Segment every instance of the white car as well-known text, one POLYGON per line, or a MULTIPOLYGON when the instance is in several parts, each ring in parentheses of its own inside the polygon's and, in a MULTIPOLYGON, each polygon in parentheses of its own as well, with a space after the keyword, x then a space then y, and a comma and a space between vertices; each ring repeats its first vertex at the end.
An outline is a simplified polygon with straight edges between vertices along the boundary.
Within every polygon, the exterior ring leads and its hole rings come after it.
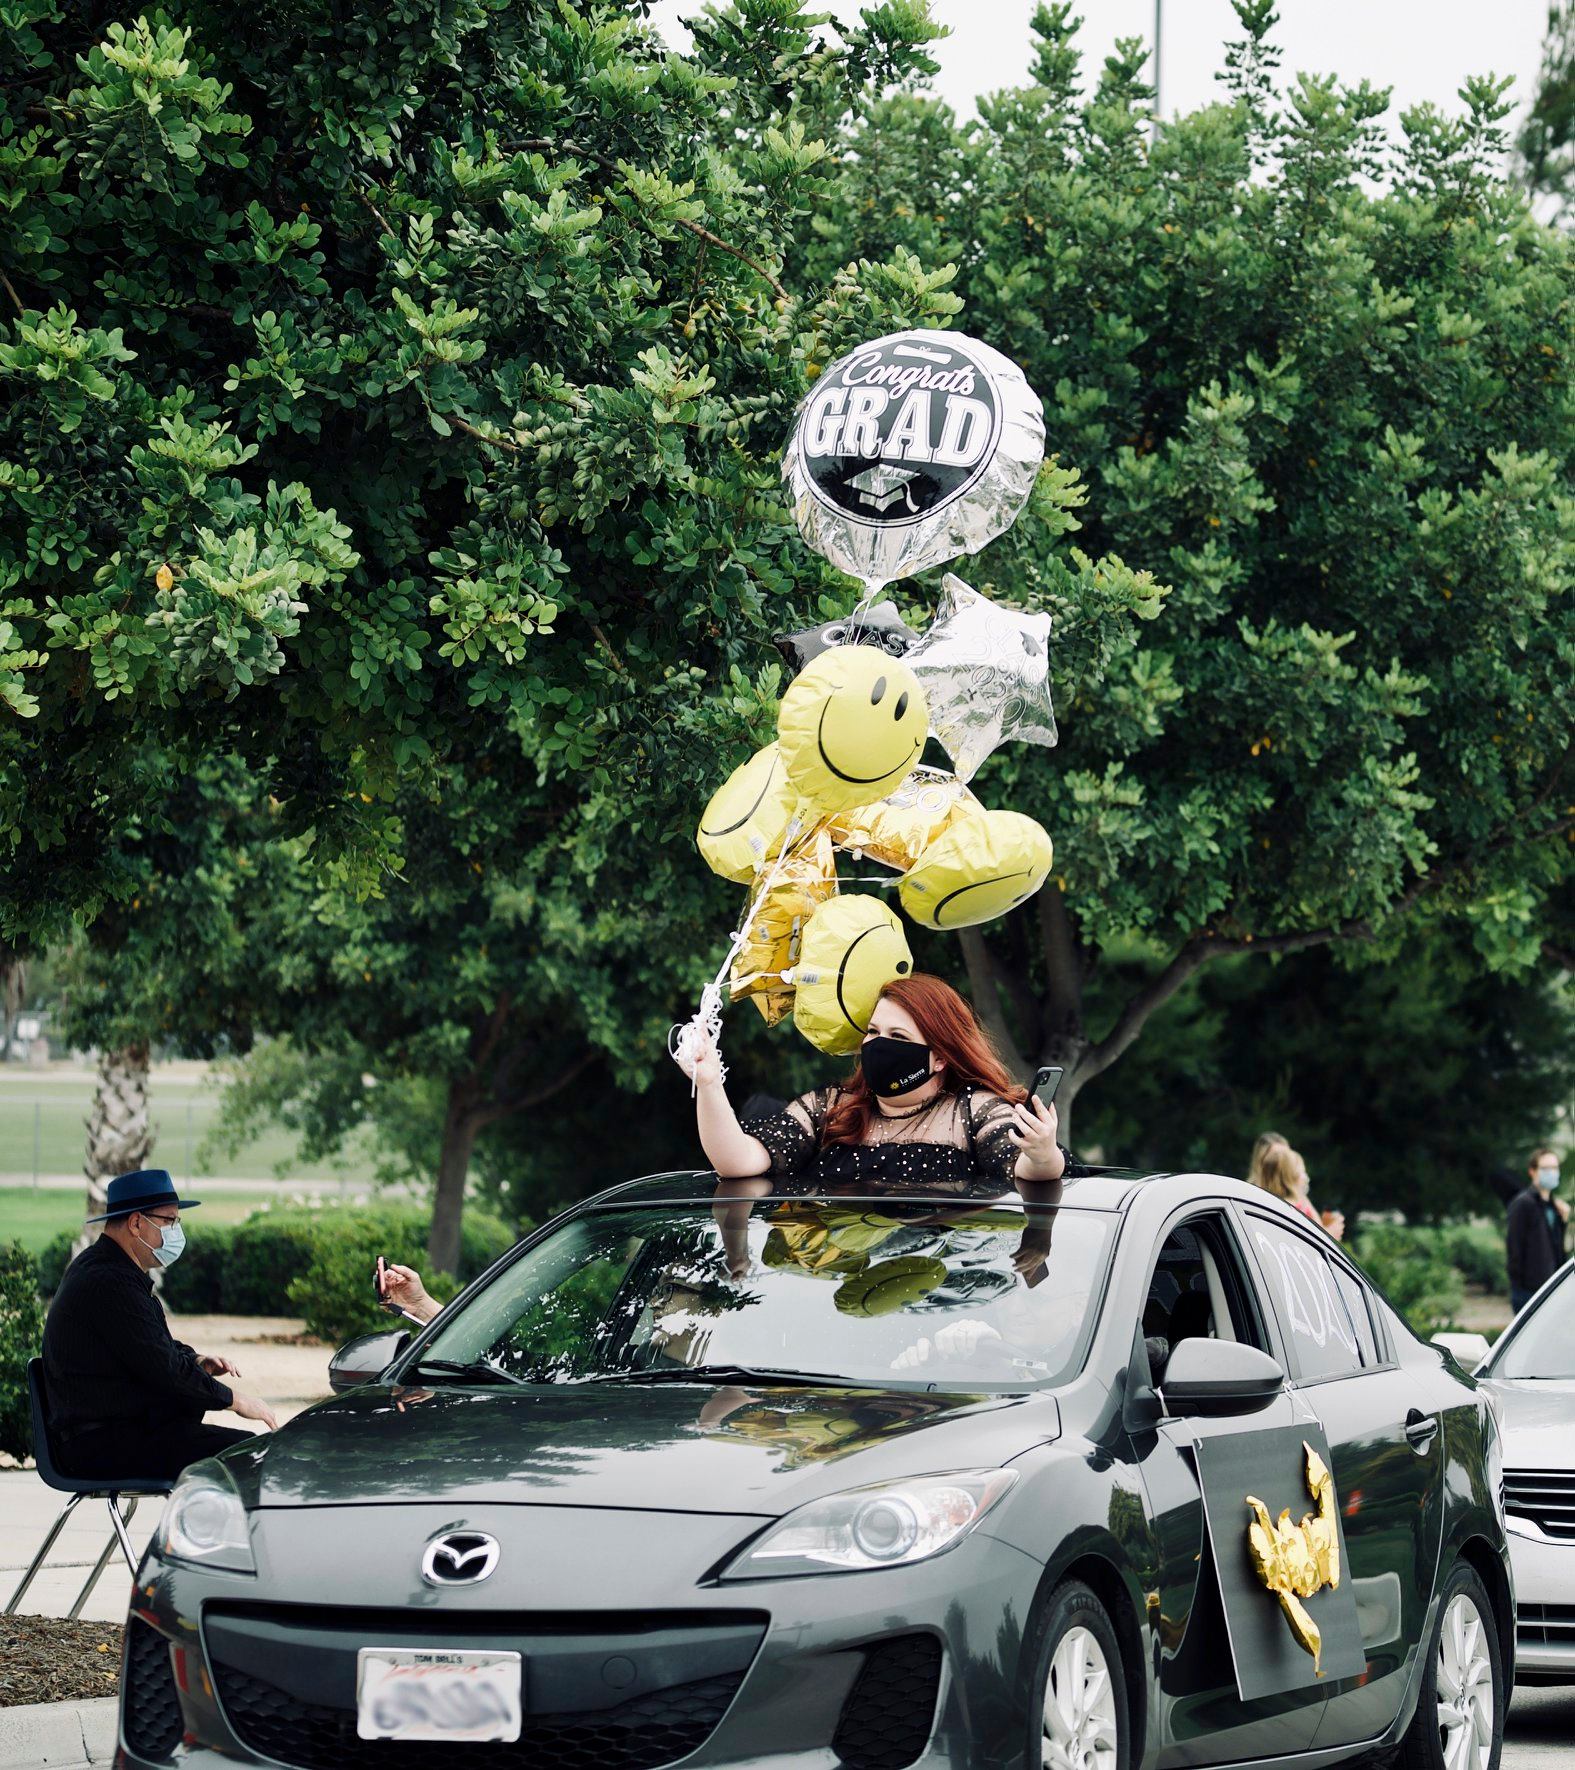
POLYGON ((1560 1268, 1527 1303, 1474 1374, 1494 1399, 1502 1422, 1506 1524, 1517 1591, 1516 1680, 1523 1684, 1575 1682, 1575 1260, 1560 1268))

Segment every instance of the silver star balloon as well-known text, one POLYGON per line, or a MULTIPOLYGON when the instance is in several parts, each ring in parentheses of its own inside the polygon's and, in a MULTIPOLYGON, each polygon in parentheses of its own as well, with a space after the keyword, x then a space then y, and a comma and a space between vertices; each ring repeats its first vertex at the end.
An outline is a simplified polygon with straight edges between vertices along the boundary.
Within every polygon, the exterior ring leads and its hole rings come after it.
POLYGON ((932 733, 946 749, 958 778, 969 780, 989 754, 1009 739, 1054 746, 1058 738, 1052 704, 1048 654, 1052 618, 1046 613, 1029 613, 998 606, 949 572, 944 579, 935 621, 904 658, 926 694, 932 733))

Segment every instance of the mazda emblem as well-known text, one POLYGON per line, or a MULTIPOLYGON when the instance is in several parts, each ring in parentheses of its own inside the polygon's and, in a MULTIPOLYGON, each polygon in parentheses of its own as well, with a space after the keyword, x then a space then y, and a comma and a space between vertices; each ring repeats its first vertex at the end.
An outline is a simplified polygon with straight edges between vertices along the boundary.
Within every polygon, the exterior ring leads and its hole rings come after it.
POLYGON ((421 1570, 424 1579, 434 1586, 468 1585, 485 1580, 494 1570, 500 1557, 500 1547, 496 1539, 482 1532, 464 1531, 447 1533, 430 1541, 422 1557, 421 1570))

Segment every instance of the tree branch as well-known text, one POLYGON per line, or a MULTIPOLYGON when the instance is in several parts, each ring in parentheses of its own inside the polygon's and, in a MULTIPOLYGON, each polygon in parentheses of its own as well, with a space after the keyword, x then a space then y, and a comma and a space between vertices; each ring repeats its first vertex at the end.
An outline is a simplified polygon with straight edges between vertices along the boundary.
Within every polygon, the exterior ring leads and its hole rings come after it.
POLYGON ((1082 1014, 1083 963, 1066 905, 1064 893, 1052 883, 1041 889, 1035 900, 1036 911, 1047 976, 1047 1011, 1044 1017, 1050 1037, 1082 1036, 1082 1014))
POLYGON ((1013 1037, 1002 1010, 996 963, 984 941, 979 927, 971 926, 959 931, 959 941, 968 971, 975 1009, 1008 1068, 1020 1078, 1029 1074, 1029 1066, 1013 1037))
POLYGON ((476 1110, 476 1123, 479 1129, 520 1112, 540 1106, 570 1086, 577 1077, 599 1060, 601 1053, 593 1049, 584 1052, 550 1079, 533 1089, 493 1101, 476 1110))
MULTIPOLYGON (((1133 1043, 1154 1011, 1171 998, 1203 964, 1234 951, 1284 955, 1339 941, 1372 938, 1375 930, 1369 918, 1352 918, 1340 924, 1276 935, 1228 937, 1209 931, 1188 941, 1159 975, 1130 998, 1107 1037, 1091 1047, 1076 1069, 1079 1084, 1108 1069, 1133 1043)), ((1575 831, 1575 816, 1567 816, 1528 836, 1517 835, 1513 825, 1502 830, 1493 840, 1476 846, 1470 853, 1417 879, 1385 912, 1385 921, 1407 914, 1421 899, 1480 860, 1519 843, 1543 841, 1575 831)), ((1551 789, 1551 779, 1526 812, 1534 810, 1551 789)))
POLYGON ((26 310, 9 278, 4 272, 0 270, 0 281, 19 315, 25 314, 26 310))
MULTIPOLYGON (((683 217, 669 216, 668 221, 697 238, 742 262, 768 283, 779 298, 787 302, 790 298, 788 291, 776 276, 742 250, 698 223, 683 217)), ((530 138, 510 145, 507 151, 536 151, 588 160, 611 173, 623 177, 623 170, 616 161, 568 141, 557 142, 544 138, 530 138)))

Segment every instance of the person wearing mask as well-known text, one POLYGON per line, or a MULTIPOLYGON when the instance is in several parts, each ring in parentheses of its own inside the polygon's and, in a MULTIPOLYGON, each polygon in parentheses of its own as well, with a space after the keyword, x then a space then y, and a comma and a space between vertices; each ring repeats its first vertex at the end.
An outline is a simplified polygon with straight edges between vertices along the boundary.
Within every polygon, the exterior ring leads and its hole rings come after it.
POLYGON ((273 1430, 278 1422, 264 1402, 237 1392, 220 1378, 241 1375, 222 1355, 203 1356, 173 1338, 149 1274, 178 1260, 186 1241, 179 1215, 201 1201, 180 1199, 166 1170, 141 1170, 113 1178, 107 1190, 108 1211, 87 1221, 104 1223, 103 1233, 68 1266, 45 1320, 43 1358, 53 1437, 65 1472, 78 1477, 174 1477, 188 1465, 254 1435, 203 1421, 208 1411, 228 1410, 273 1430))
POLYGON ((860 1048, 859 1064, 846 1079, 798 1097, 778 1114, 741 1124, 726 1094, 719 1054, 708 1044, 680 1061, 696 1088, 697 1129, 706 1157, 722 1179, 752 1183, 759 1193, 841 1191, 871 1183, 970 1194, 1058 1182, 1067 1170, 1068 1154, 1057 1142, 1057 1112, 1013 1082, 968 1003, 942 978, 917 973, 890 983, 879 998, 860 1048))
POLYGON ((1249 1182, 1282 1199, 1338 1240, 1343 1240, 1345 1224, 1343 1213, 1336 1211, 1318 1212, 1308 1198, 1309 1178, 1304 1160, 1279 1133, 1265 1132, 1255 1141, 1247 1178, 1249 1182))
POLYGON ((1569 1203, 1555 1196, 1560 1180, 1559 1158, 1554 1150, 1543 1146, 1534 1151, 1528 1165, 1528 1185, 1509 1203, 1507 1218, 1507 1262, 1512 1308, 1518 1311, 1565 1260, 1565 1227, 1569 1214, 1569 1203))

